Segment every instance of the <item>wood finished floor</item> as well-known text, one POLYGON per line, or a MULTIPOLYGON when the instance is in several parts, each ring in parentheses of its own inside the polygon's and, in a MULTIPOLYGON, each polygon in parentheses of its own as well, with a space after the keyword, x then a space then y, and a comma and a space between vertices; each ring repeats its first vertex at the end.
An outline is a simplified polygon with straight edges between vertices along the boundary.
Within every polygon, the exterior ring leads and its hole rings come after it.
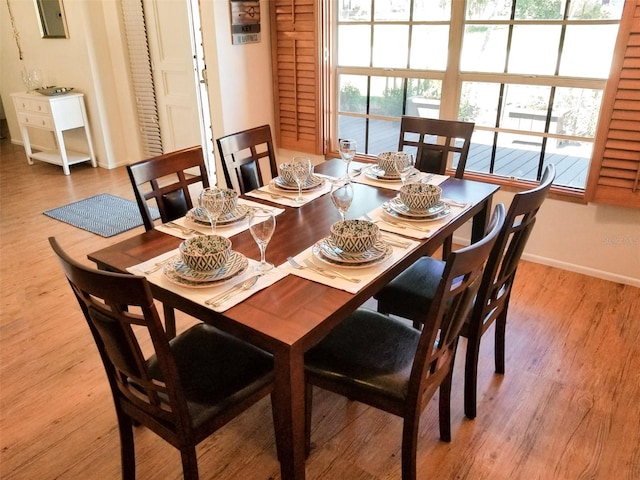
MULTIPOLYGON (((484 339, 480 360, 478 417, 473 421, 464 419, 462 400, 462 359, 465 343, 461 342, 454 380, 452 404, 453 442, 439 442, 436 398, 422 415, 419 445, 418 478, 459 479, 640 479, 640 290, 524 261, 515 284, 507 332, 506 375, 493 374, 491 331, 484 339)), ((85 254, 142 231, 141 227, 108 240, 43 216, 42 211, 103 192, 134 199, 125 169, 94 169, 85 164, 72 167, 72 176, 63 176, 61 168, 43 163, 28 166, 22 148, 0 141, 1 242, 0 405, 0 476, 3 480, 32 479, 120 479, 119 441, 113 406, 102 365, 78 306, 48 245, 47 236, 54 235, 71 254, 89 264, 85 254)), ((316 391, 312 437, 313 449, 307 464, 307 479, 350 480, 400 479, 400 421, 396 418, 325 392, 316 391)), ((201 479, 232 480, 280 479, 268 397, 198 447, 201 479)), ((136 430, 137 474, 140 479, 181 479, 180 457, 173 448, 145 429, 136 430)), ((185 327, 194 320, 180 316, 180 326, 185 327)))

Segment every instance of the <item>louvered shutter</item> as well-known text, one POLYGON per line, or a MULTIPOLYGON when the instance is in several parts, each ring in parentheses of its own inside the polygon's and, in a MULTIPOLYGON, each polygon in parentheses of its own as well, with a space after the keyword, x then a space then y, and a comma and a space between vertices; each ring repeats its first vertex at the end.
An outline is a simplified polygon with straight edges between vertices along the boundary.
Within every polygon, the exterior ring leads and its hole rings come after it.
POLYGON ((594 145, 593 165, 591 169, 587 191, 588 201, 634 207, 640 207, 640 2, 636 0, 627 0, 620 25, 611 73, 604 95, 601 119, 594 145))
POLYGON ((122 0, 123 19, 134 92, 136 100, 136 108, 144 156, 150 157, 162 154, 163 151, 153 79, 142 1, 122 0))
POLYGON ((276 121, 275 136, 278 147, 316 154, 323 154, 323 139, 321 110, 322 100, 322 79, 320 47, 320 28, 319 17, 321 10, 321 0, 272 0, 269 2, 273 71, 275 113, 276 121))

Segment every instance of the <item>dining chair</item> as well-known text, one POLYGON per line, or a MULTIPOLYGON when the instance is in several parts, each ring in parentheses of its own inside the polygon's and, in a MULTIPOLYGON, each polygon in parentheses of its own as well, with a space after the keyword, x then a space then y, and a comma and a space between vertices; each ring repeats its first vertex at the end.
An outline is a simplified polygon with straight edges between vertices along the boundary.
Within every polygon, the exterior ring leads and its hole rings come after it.
MULTIPOLYGON (((201 146, 194 146, 150 158, 127 166, 129 176, 146 231, 153 230, 154 222, 150 207, 156 207, 160 214, 161 223, 165 223, 184 216, 194 206, 190 190, 190 186, 199 184, 199 190, 209 187, 209 180, 201 146)), ((163 313, 167 335, 171 338, 175 336, 176 329, 175 322, 175 313, 172 307, 163 305, 163 313)))
POLYGON ((144 277, 96 270, 82 265, 68 256, 53 236, 48 240, 59 260, 91 331, 105 369, 115 405, 121 445, 122 479, 135 479, 134 424, 147 427, 180 451, 185 479, 198 479, 196 445, 270 393, 273 387, 273 362, 270 354, 206 324, 197 324, 169 341, 163 331, 148 282, 144 277), (153 349, 153 354, 145 359, 142 346, 153 349))
POLYGON ((232 188, 242 194, 255 189, 263 185, 264 181, 262 169, 266 166, 261 164, 261 159, 268 158, 268 168, 272 179, 278 176, 278 171, 270 126, 268 124, 225 136, 217 139, 218 148, 221 159, 227 187, 232 188))
POLYGON ((154 229, 154 223, 149 204, 159 210, 161 221, 165 223, 183 216, 194 206, 190 191, 190 186, 201 183, 200 190, 209 186, 209 180, 201 146, 194 146, 147 159, 127 166, 127 170, 133 187, 136 200, 143 219, 144 226, 147 231, 154 229))
POLYGON ((402 480, 416 480, 416 466, 417 440, 421 413, 439 388, 439 420, 440 436, 443 441, 451 441, 450 410, 451 379, 460 329, 472 306, 473 300, 479 287, 484 265, 504 221, 505 206, 500 204, 495 207, 488 234, 478 242, 450 254, 436 288, 436 296, 422 316, 423 327, 420 331, 405 322, 365 308, 360 308, 350 315, 305 355, 306 408, 305 417, 305 450, 309 455, 313 385, 398 416, 403 419, 402 447, 402 480))
MULTIPOLYGON (((550 163, 545 169, 539 185, 532 189, 515 194, 508 210, 504 224, 487 263, 474 307, 462 328, 461 335, 467 338, 464 397, 465 415, 472 420, 476 415, 477 376, 480 341, 482 336, 495 321, 495 369, 498 374, 505 374, 505 338, 507 314, 512 287, 521 256, 535 223, 537 213, 545 198, 555 178, 555 167, 550 163)), ((378 301, 377 311, 386 314, 391 314, 414 321, 414 326, 420 328, 425 310, 437 299, 437 285, 446 266, 445 262, 429 257, 423 257, 394 279, 373 296, 378 301)))
MULTIPOLYGON (((403 116, 401 122, 399 144, 398 150, 412 151, 416 156, 416 167, 419 171, 444 175, 450 160, 453 168, 455 164, 455 178, 463 178, 475 123, 471 122, 426 118, 421 117, 403 116)), ((443 243, 442 258, 446 259, 452 248, 452 236, 448 236, 443 243)))
POLYGON ((416 156, 416 168, 424 172, 440 174, 445 174, 450 158, 452 167, 455 166, 455 178, 463 178, 464 171, 471 142, 471 138, 475 124, 471 122, 426 118, 407 116, 403 116, 401 120, 399 146, 400 151, 412 151, 416 156))

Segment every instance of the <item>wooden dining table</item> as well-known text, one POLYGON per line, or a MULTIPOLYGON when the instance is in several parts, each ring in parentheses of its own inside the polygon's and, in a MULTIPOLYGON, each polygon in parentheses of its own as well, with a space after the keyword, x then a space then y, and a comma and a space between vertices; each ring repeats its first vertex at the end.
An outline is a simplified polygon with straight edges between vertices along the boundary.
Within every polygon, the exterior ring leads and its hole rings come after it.
MULTIPOLYGON (((482 237, 490 215, 493 194, 499 189, 496 185, 461 179, 449 178, 441 184, 442 196, 471 204, 468 208, 428 239, 419 240, 420 245, 388 268, 355 294, 302 278, 291 274, 220 314, 175 292, 151 284, 154 297, 165 304, 239 337, 272 353, 274 362, 274 422, 283 480, 301 480, 305 478, 304 425, 304 353, 321 340, 337 325, 397 275, 422 256, 434 253, 446 238, 468 221, 472 220, 471 242, 482 237)), ((285 262, 288 256, 297 254, 329 234, 330 225, 341 218, 328 195, 324 195, 300 207, 286 207, 285 212, 277 216, 276 230, 267 249, 267 260, 277 266, 285 262)), ((88 258, 101 269, 123 272, 132 267, 178 247, 181 239, 154 229, 89 254, 88 258)), ((348 218, 358 218, 397 195, 397 191, 354 182, 354 199, 348 213, 348 218)), ((233 249, 250 258, 259 259, 259 250, 248 230, 231 237, 233 249)), ((339 159, 333 159, 316 166, 315 172, 339 177, 344 172, 344 163, 339 159)), ((363 166, 354 161, 352 169, 363 166)))

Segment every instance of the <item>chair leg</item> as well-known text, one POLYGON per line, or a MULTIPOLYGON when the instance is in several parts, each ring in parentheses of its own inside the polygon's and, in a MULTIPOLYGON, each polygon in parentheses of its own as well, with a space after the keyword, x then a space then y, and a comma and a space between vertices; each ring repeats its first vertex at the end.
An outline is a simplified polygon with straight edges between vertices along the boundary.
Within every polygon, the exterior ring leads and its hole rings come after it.
POLYGON ((495 369, 496 373, 503 374, 505 373, 505 343, 506 329, 507 309, 505 308, 499 315, 496 320, 495 333, 495 348, 494 352, 495 358, 495 369))
POLYGON ((469 333, 467 340, 466 352, 465 369, 464 396, 464 407, 465 415, 470 419, 474 419, 477 413, 476 409, 477 397, 477 376, 479 352, 481 334, 478 330, 469 333))
POLYGON ((117 411, 119 430, 121 454, 122 480, 135 480, 135 453, 133 429, 132 421, 126 414, 120 411, 117 411))
POLYGON ((187 446, 181 449, 181 454, 183 469, 183 474, 184 480, 199 480, 197 458, 195 446, 187 446))
POLYGON ((417 480, 417 463, 416 459, 417 453, 417 444, 419 421, 419 414, 416 413, 404 419, 403 429, 402 450, 402 480, 417 480))
POLYGON ((310 383, 306 383, 305 388, 305 454, 307 458, 310 454, 311 445, 310 438, 311 422, 312 414, 313 392, 313 387, 310 383))
POLYGON ((439 390, 439 419, 440 437, 442 441, 451 442, 451 415, 450 413, 452 377, 453 373, 453 365, 441 384, 439 390))
POLYGON ((168 338, 171 339, 176 336, 176 329, 175 312, 173 308, 166 305, 163 305, 164 318, 165 322, 165 330, 168 338))

